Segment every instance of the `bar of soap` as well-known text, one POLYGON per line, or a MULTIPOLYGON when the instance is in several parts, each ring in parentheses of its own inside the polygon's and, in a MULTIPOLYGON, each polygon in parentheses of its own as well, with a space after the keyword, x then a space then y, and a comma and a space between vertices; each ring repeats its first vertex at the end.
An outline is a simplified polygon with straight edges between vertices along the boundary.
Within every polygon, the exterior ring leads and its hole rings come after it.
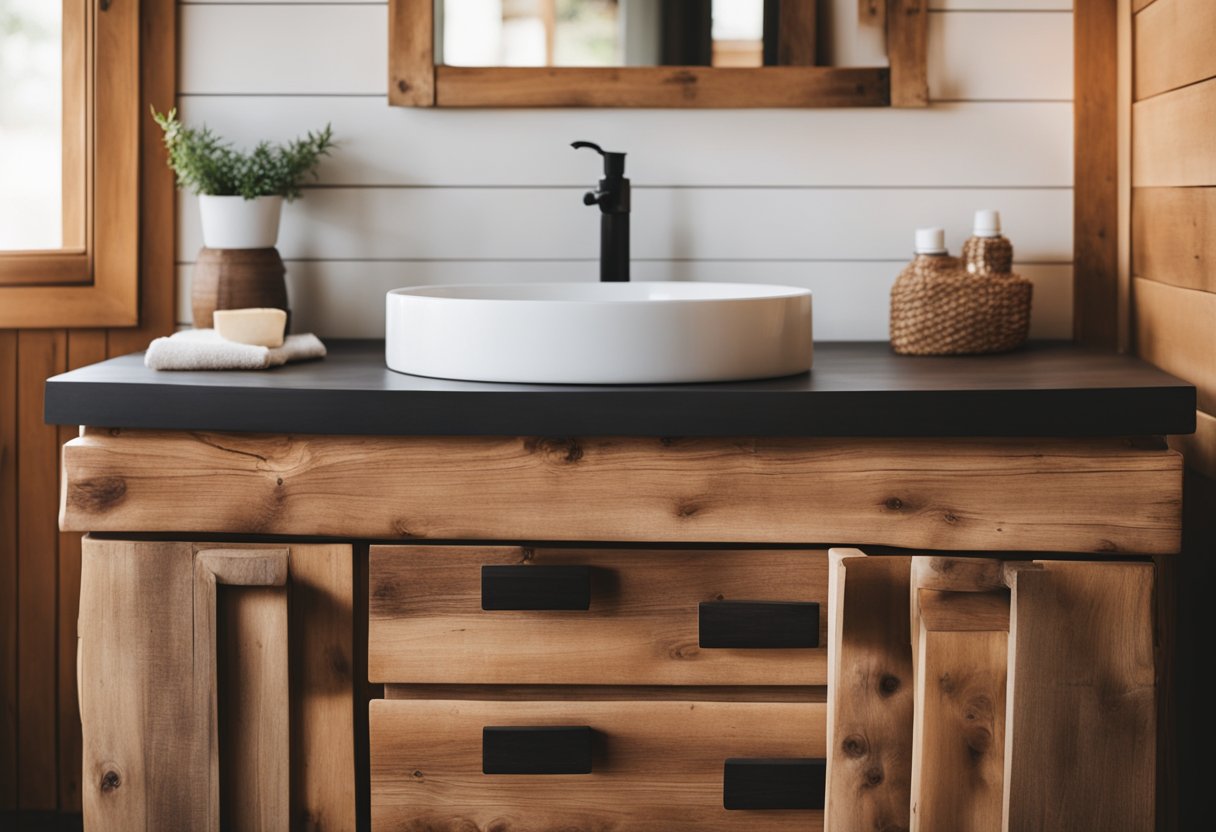
POLYGON ((213 324, 217 333, 226 340, 244 344, 276 348, 283 344, 287 318, 285 310, 273 308, 248 308, 246 309, 216 310, 213 314, 213 324))

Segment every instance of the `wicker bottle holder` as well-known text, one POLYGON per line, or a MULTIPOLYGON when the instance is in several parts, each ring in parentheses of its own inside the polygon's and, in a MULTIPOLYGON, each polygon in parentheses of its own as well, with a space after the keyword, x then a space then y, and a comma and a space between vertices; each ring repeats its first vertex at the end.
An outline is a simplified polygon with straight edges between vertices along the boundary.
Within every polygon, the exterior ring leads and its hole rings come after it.
POLYGON ((964 242, 962 250, 962 261, 966 271, 972 275, 1008 274, 1012 271, 1013 250, 1011 242, 1006 238, 1000 235, 987 237, 973 236, 964 242))
POLYGON ((1013 273, 969 274, 958 258, 942 255, 918 255, 896 280, 891 293, 890 339, 896 353, 912 355, 953 355, 1004 352, 1020 346, 1027 337, 1030 319, 1032 283, 1013 273))

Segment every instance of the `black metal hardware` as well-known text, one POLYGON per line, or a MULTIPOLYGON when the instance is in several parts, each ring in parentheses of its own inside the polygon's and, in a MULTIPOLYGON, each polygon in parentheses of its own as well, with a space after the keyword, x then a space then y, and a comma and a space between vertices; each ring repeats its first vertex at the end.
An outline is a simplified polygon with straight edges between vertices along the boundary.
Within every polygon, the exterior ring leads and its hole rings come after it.
POLYGON ((725 761, 724 770, 723 805, 726 810, 740 810, 823 809, 826 777, 826 760, 810 758, 730 758, 725 761))
POLYGON ((482 609, 490 611, 509 610, 587 610, 590 606, 590 568, 585 566, 542 566, 512 565, 504 566, 484 565, 481 572, 482 609))
POLYGON ((598 144, 585 141, 576 141, 571 144, 574 149, 589 148, 600 154, 604 161, 604 177, 600 180, 597 190, 585 193, 583 199, 585 205, 599 205, 601 212, 601 259, 600 282, 628 282, 630 278, 630 226, 631 192, 630 180, 624 177, 626 153, 604 151, 598 144))
POLYGON ((699 647, 705 648, 777 649, 784 648, 818 648, 820 643, 819 622, 819 603, 812 602, 714 601, 701 603, 699 609, 699 647))
POLYGON ((483 728, 483 774, 528 775, 588 774, 592 771, 593 730, 587 726, 488 726, 483 728))

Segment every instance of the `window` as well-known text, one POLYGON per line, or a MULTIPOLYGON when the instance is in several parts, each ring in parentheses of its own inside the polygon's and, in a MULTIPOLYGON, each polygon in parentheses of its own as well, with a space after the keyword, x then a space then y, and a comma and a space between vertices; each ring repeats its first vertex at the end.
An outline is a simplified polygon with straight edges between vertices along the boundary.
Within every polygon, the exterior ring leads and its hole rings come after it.
POLYGON ((138 4, 129 0, 0 0, 0 327, 125 325, 136 323, 139 125, 138 4))

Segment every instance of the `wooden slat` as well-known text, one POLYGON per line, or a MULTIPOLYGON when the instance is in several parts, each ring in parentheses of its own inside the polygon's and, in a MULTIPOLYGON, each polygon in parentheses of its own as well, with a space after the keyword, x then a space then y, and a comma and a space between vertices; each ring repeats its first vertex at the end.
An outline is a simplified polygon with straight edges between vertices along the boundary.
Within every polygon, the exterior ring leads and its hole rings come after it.
POLYGON ((1085 345, 1115 350, 1119 337, 1118 241, 1119 237, 1117 56, 1118 8, 1115 2, 1079 2, 1074 12, 1074 101, 1075 121, 1074 144, 1074 338, 1085 345))
POLYGON ((1216 5, 1208 0, 1163 0, 1152 5, 1136 17, 1134 31, 1135 97, 1141 99, 1216 76, 1216 49, 1212 49, 1212 40, 1216 30, 1216 5))
POLYGON ((476 685, 390 684, 384 686, 384 699, 527 701, 576 700, 581 701, 648 701, 803 702, 826 703, 826 686, 719 685, 701 686, 576 685, 522 684, 476 685))
POLYGON ((890 104, 895 107, 914 107, 927 106, 929 102, 928 69, 928 0, 887 0, 886 24, 887 32, 887 49, 890 65, 890 104))
POLYGON ((675 442, 652 438, 372 437, 309 436, 289 438, 239 434, 91 430, 65 447, 64 530, 131 531, 215 531, 371 538, 716 542, 768 543, 843 539, 930 549, 1169 553, 1178 547, 1180 458, 1168 450, 1136 447, 1120 440, 981 440, 693 439, 675 442), (474 472, 480 488, 469 493, 468 472, 474 472))
POLYGON ((435 102, 435 91, 434 8, 432 0, 389 0, 389 104, 397 106, 433 106, 435 102))
POLYGON ((1002 805, 1009 596, 1005 590, 990 592, 944 592, 922 589, 914 593, 920 606, 916 676, 916 696, 912 790, 912 830, 964 829, 979 832, 1000 832, 1002 820, 1002 805))
POLYGON ((1012 586, 1009 665, 1010 710, 1006 736, 1005 828, 1012 832, 1082 829, 1137 832, 1153 828, 1155 816, 1155 725, 1153 625, 1153 564, 1042 562, 1042 569, 1018 572, 1012 586))
POLYGON ((817 8, 818 0, 783 0, 779 5, 778 44, 778 64, 784 66, 814 66, 816 62, 817 8))
POLYGON ((1133 191, 1132 212, 1132 250, 1134 274, 1139 277, 1184 288, 1216 292, 1216 188, 1140 188, 1133 191))
POLYGON ((822 685, 826 683, 826 649, 702 649, 698 647, 698 603, 723 599, 820 602, 820 644, 827 645, 827 559, 823 551, 583 550, 566 548, 373 546, 371 551, 369 676, 375 682, 448 683, 707 685, 822 685), (593 571, 591 606, 587 611, 483 611, 481 607, 481 565, 587 566, 593 571))
POLYGON ((1196 430, 1194 434, 1187 435, 1171 436, 1169 442, 1171 447, 1183 454, 1185 464, 1188 468, 1198 472, 1211 479, 1216 480, 1216 416, 1199 410, 1196 415, 1196 430))
POLYGON ((18 590, 17 584, 18 566, 18 445, 17 416, 18 392, 18 333, 11 330, 0 330, 0 811, 15 810, 17 806, 18 784, 18 590))
POLYGON ((723 765, 727 757, 823 757, 825 708, 824 704, 709 702, 506 702, 394 700, 371 703, 372 829, 627 829, 631 832, 716 832, 734 830, 814 832, 823 828, 822 812, 808 810, 764 812, 727 811, 723 807, 723 765), (598 733, 592 774, 515 777, 482 775, 482 727, 493 725, 587 725, 598 733))
POLYGON ((193 553, 189 544, 85 540, 83 548, 81 621, 83 726, 84 730, 84 806, 91 832, 176 829, 185 832, 204 829, 208 796, 207 725, 195 706, 196 657, 193 648, 193 553))
POLYGON ((18 650, 20 687, 18 736, 20 808, 30 810, 54 810, 58 807, 56 719, 57 713, 57 560, 56 495, 58 491, 58 428, 42 423, 43 380, 66 369, 66 333, 61 330, 25 331, 18 333, 19 366, 17 423, 20 440, 17 452, 20 475, 20 516, 18 520, 18 650))
POLYGON ((291 713, 291 741, 294 759, 291 776, 291 827, 332 832, 353 832, 356 828, 356 744, 355 709, 366 711, 364 703, 354 700, 356 640, 354 634, 354 561, 349 544, 292 544, 289 562, 290 585, 291 713))
POLYGON ((909 826, 914 692, 908 606, 910 557, 866 557, 856 550, 834 548, 831 552, 829 634, 828 758, 826 815, 831 829, 901 829, 909 826))
POLYGON ((1216 414, 1216 329, 1216 294, 1180 288, 1138 278, 1134 282, 1135 326, 1138 355, 1196 386, 1199 410, 1216 414))
POLYGON ((1133 183, 1134 187, 1203 186, 1216 185, 1216 143, 1212 137, 1211 126, 1216 120, 1216 78, 1137 102, 1133 109, 1133 145, 1132 149, 1133 183))
POLYGON ((773 67, 751 68, 693 67, 547 68, 438 66, 436 70, 436 105, 446 107, 603 107, 670 108, 879 107, 888 105, 888 70, 884 68, 832 67, 773 67))
MULTIPOLYGON (((59 809, 66 812, 79 812, 81 808, 81 763, 82 755, 79 704, 77 700, 77 623, 79 614, 81 535, 75 532, 65 532, 59 534, 57 591, 58 603, 58 641, 57 645, 58 703, 57 727, 58 731, 59 809)), ((106 359, 106 334, 105 330, 76 330, 67 332, 67 369, 75 369, 106 359)), ((61 446, 78 434, 78 426, 59 426, 57 443, 61 446)))

